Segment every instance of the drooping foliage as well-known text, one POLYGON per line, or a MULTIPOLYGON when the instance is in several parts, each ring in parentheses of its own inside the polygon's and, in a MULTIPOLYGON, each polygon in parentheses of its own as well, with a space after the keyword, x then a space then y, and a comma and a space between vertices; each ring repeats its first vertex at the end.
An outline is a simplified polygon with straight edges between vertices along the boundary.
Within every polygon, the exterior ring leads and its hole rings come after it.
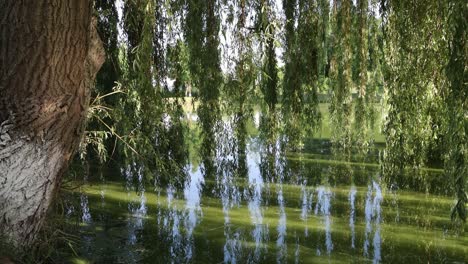
POLYGON ((288 138, 288 143, 290 148, 295 149, 300 148, 305 135, 311 135, 314 130, 316 130, 320 119, 320 113, 318 109, 317 81, 318 77, 318 23, 317 6, 315 1, 299 0, 285 0, 283 2, 285 17, 285 25, 284 64, 284 72, 282 102, 283 118, 285 121, 285 131, 288 138))
POLYGON ((358 0, 357 3, 357 32, 358 30, 357 39, 357 59, 358 71, 357 92, 358 96, 355 107, 355 126, 356 140, 358 144, 363 145, 366 138, 367 128, 365 123, 366 119, 366 107, 369 102, 366 99, 366 94, 368 82, 367 74, 368 54, 368 0, 358 0))
POLYGON ((224 53, 226 57, 224 61, 227 65, 225 74, 225 85, 223 91, 222 97, 226 98, 222 113, 232 117, 232 121, 234 133, 235 141, 233 145, 234 149, 234 155, 239 172, 245 172, 246 166, 247 122, 251 120, 253 109, 255 94, 255 81, 257 68, 254 62, 254 48, 253 44, 255 31, 254 28, 253 13, 255 6, 255 2, 242 0, 231 1, 225 4, 229 7, 226 13, 225 19, 222 23, 225 46, 224 53))
POLYGON ((320 124, 321 116, 318 106, 318 75, 319 33, 319 16, 317 3, 313 0, 299 0, 298 9, 297 43, 298 69, 300 76, 300 82, 303 92, 302 98, 303 104, 303 120, 300 125, 304 126, 305 134, 301 136, 312 135, 318 128, 320 124))
POLYGON ((429 144, 441 132, 437 130, 441 127, 438 117, 441 112, 441 92, 445 84, 443 69, 447 60, 447 47, 445 39, 445 16, 446 4, 438 1, 418 1, 408 2, 392 1, 386 5, 389 9, 388 20, 386 57, 388 101, 389 107, 385 130, 387 150, 386 148, 385 176, 403 185, 407 183, 404 177, 406 168, 415 170, 411 180, 415 180, 420 167, 426 164, 429 144), (430 113, 439 113, 435 115, 430 113))
POLYGON ((330 111, 332 124, 333 133, 332 140, 339 147, 347 148, 351 146, 352 137, 352 122, 353 112, 352 91, 353 87, 351 67, 352 60, 351 33, 351 10, 352 0, 345 0, 343 1, 334 1, 332 14, 333 28, 332 43, 333 51, 330 65, 331 93, 330 111))
POLYGON ((133 147, 134 151, 130 151, 122 143, 118 146, 125 155, 131 164, 143 162, 144 168, 148 171, 147 175, 151 178, 153 169, 159 168, 160 160, 157 138, 162 129, 162 120, 163 116, 162 99, 159 86, 153 86, 154 67, 152 56, 147 55, 153 53, 153 39, 155 20, 153 13, 154 3, 149 0, 133 0, 129 1, 125 1, 123 11, 123 30, 126 36, 124 44, 122 48, 122 58, 124 70, 121 80, 121 88, 126 96, 121 97, 121 108, 122 112, 118 113, 117 128, 119 132, 128 137, 124 140, 133 147))
POLYGON ((466 33, 467 25, 467 16, 468 8, 466 2, 461 0, 452 2, 449 8, 449 24, 450 48, 449 61, 445 71, 448 81, 448 88, 445 96, 445 100, 447 109, 448 120, 446 136, 447 140, 446 153, 445 168, 447 176, 453 180, 457 202, 452 213, 452 218, 459 217, 465 221, 467 217, 466 206, 468 200, 466 190, 468 183, 468 143, 467 139, 468 133, 468 89, 467 85, 468 81, 467 72, 467 37, 466 33))
POLYGON ((192 76, 192 83, 199 91, 199 98, 200 104, 197 111, 203 136, 201 150, 200 154, 204 162, 205 169, 208 174, 212 174, 214 168, 213 159, 215 155, 215 135, 219 126, 220 112, 219 100, 220 90, 223 81, 221 73, 220 63, 219 44, 219 25, 220 23, 218 13, 219 8, 218 2, 214 0, 204 1, 203 2, 189 0, 185 28, 186 39, 188 43, 190 58, 189 68, 192 76))
POLYGON ((318 36, 317 42, 318 54, 318 60, 317 64, 318 70, 320 90, 323 91, 324 87, 326 87, 326 79, 329 73, 329 52, 330 44, 329 46, 330 26, 330 1, 326 0, 317 0, 318 24, 317 32, 318 36))
POLYGON ((162 1, 142 0, 133 0, 122 2, 95 1, 100 13, 100 23, 103 32, 102 37, 106 45, 109 67, 104 68, 100 75, 102 79, 98 79, 98 94, 95 101, 99 104, 95 107, 102 112, 96 116, 100 131, 112 139, 107 141, 105 149, 112 152, 108 155, 122 170, 128 167, 137 170, 144 169, 144 175, 149 179, 167 178, 171 175, 177 175, 184 163, 187 157, 184 141, 184 124, 180 117, 184 114, 182 108, 183 103, 180 99, 173 100, 167 99, 168 94, 181 95, 181 84, 169 85, 167 80, 169 77, 182 82, 186 81, 186 65, 181 66, 171 61, 184 61, 184 47, 168 46, 167 15, 178 12, 179 5, 167 6, 162 1), (122 14, 117 11, 119 7, 122 14), (105 90, 101 90, 101 84, 105 90))
POLYGON ((192 117, 186 118, 187 101, 197 108, 197 126, 201 132, 200 155, 207 173, 215 173, 216 141, 223 132, 222 117, 231 121, 235 141, 232 145, 240 168, 247 146, 247 129, 257 107, 261 110, 260 130, 271 146, 276 145, 279 128, 285 132, 287 150, 300 150, 315 133, 324 120, 319 105, 328 103, 331 139, 335 154, 341 152, 343 159, 349 159, 354 147, 366 153, 372 149, 378 109, 385 119, 385 151, 382 176, 390 183, 405 187, 425 176, 420 168, 429 164, 440 166, 445 162, 446 173, 451 177, 458 202, 453 215, 465 218, 467 160, 466 141, 466 5, 461 1, 368 1, 284 0, 281 5, 272 0, 201 1, 191 0, 129 0, 125 1, 96 1, 95 8, 99 15, 99 26, 108 57, 98 80, 86 141, 95 147, 97 154, 108 153, 118 162, 145 168, 147 176, 169 178, 185 166, 187 157, 186 140, 192 117))
POLYGON ((118 18, 116 5, 114 0, 96 1, 95 8, 98 14, 97 21, 98 32, 101 38, 106 54, 106 60, 96 77, 96 84, 95 88, 92 92, 93 99, 88 112, 88 123, 86 132, 80 145, 80 153, 83 160, 90 156, 97 156, 98 160, 102 162, 106 161, 109 155, 109 150, 112 150, 116 137, 107 129, 106 125, 112 125, 112 113, 108 110, 115 107, 116 102, 113 89, 120 77, 120 71, 118 41, 118 18))
POLYGON ((260 56, 259 69, 259 84, 262 97, 261 106, 262 114, 260 120, 260 129, 265 140, 270 144, 274 144, 278 128, 277 111, 277 104, 279 100, 279 79, 278 62, 276 53, 277 43, 279 43, 277 31, 279 26, 276 22, 276 18, 274 10, 274 2, 267 0, 259 0, 256 7, 256 20, 257 40, 259 44, 260 56))

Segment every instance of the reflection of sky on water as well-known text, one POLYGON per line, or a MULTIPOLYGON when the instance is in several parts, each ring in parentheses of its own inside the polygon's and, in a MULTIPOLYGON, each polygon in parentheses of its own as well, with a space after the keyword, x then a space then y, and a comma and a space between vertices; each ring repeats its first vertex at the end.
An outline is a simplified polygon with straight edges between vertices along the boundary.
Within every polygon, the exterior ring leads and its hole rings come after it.
MULTIPOLYGON (((317 189, 317 202, 314 213, 317 215, 322 215, 323 217, 325 232, 325 241, 326 251, 329 255, 333 249, 333 244, 331 234, 331 199, 332 193, 329 187, 319 186, 317 189)), ((317 248, 317 253, 320 254, 320 250, 321 249, 317 248)))
POLYGON ((223 250, 224 250, 224 263, 229 263, 233 264, 238 263, 238 259, 237 259, 241 254, 241 242, 240 238, 241 234, 237 231, 234 231, 229 223, 225 223, 224 235, 226 240, 223 250))
POLYGON ((181 227, 180 223, 181 221, 181 217, 178 206, 175 199, 177 194, 174 186, 170 185, 166 188, 167 198, 167 207, 168 211, 163 217, 163 225, 167 235, 166 239, 169 246, 168 250, 171 257, 171 263, 177 263, 181 256, 180 251, 182 247, 182 235, 180 231, 181 227))
MULTIPOLYGON (((244 252, 246 243, 249 239, 243 229, 239 229, 231 223, 230 212, 234 206, 241 207, 241 193, 239 187, 235 184, 233 170, 220 171, 217 186, 221 200, 224 217, 224 232, 223 259, 225 263, 241 263, 247 255, 249 262, 255 263, 264 260, 264 256, 268 251, 265 244, 269 242, 269 227, 264 221, 263 211, 265 207, 263 193, 267 187, 260 170, 261 159, 259 153, 248 151, 247 156, 248 166, 247 185, 243 193, 249 214, 252 226, 250 233, 254 246, 250 251, 244 252)), ((168 253, 171 257, 171 263, 177 263, 191 261, 194 256, 195 248, 194 231, 203 216, 201 207, 202 191, 205 181, 202 171, 198 168, 189 174, 181 194, 174 185, 169 185, 166 189, 166 210, 158 209, 156 214, 159 230, 163 230, 168 249, 168 253), (182 207, 177 201, 182 194, 185 203, 182 207)), ((309 236, 307 221, 309 220, 311 212, 320 217, 323 225, 325 242, 318 237, 317 250, 316 254, 320 256, 324 246, 325 251, 329 256, 333 250, 332 234, 331 205, 333 194, 329 186, 320 186, 314 190, 307 186, 307 180, 303 179, 300 185, 298 216, 304 223, 304 238, 309 236), (316 203, 313 208, 313 199, 316 195, 316 203)), ((365 203, 365 212, 366 226, 365 231, 364 254, 369 256, 369 249, 373 250, 372 258, 375 264, 381 261, 380 247, 381 243, 380 232, 382 193, 379 184, 373 181, 368 187, 365 203)), ((283 186, 283 177, 279 176, 275 185, 278 217, 276 228, 276 259, 277 263, 283 263, 292 257, 296 263, 301 260, 301 237, 296 230, 291 231, 295 245, 289 257, 287 238, 288 223, 283 186)), ((127 190, 128 194, 136 189, 130 185, 136 175, 138 188, 138 199, 128 203, 129 215, 127 222, 127 245, 132 246, 138 243, 138 232, 144 228, 144 220, 148 212, 142 174, 140 169, 132 176, 131 168, 126 170, 127 190)), ((349 224, 351 236, 351 248, 355 248, 356 186, 350 186, 348 200, 350 209, 349 224)), ((91 221, 91 215, 89 211, 87 195, 80 195, 82 222, 91 221)), ((128 250, 126 259, 132 262, 137 261, 140 256, 136 253, 128 250)), ((279 166, 275 169, 284 173, 285 168, 279 166)), ((160 207, 165 205, 158 198, 157 203, 160 207)), ((275 164, 283 166, 283 162, 277 160, 275 164)), ((101 200, 105 198, 101 189, 100 195, 101 200)), ((231 160, 228 159, 224 165, 229 165, 231 160)))
MULTIPOLYGON (((143 229, 148 212, 146 201, 144 177, 142 168, 134 163, 121 170, 121 172, 125 179, 125 190, 129 201, 127 205, 126 228, 127 239, 125 241, 125 247, 129 247, 129 249, 124 251, 125 253, 123 257, 127 263, 136 263, 141 258, 140 253, 130 249, 138 245, 140 241, 138 235, 143 229), (133 193, 137 193, 137 200, 132 199, 133 193)), ((101 201, 104 197, 105 193, 102 189, 100 193, 101 197, 101 201)))
POLYGON ((365 237, 363 249, 364 256, 369 257, 370 237, 374 230, 372 243, 373 249, 373 263, 379 263, 381 260, 381 238, 380 234, 381 214, 381 204, 383 197, 380 186, 377 182, 373 181, 368 185, 365 206, 365 219, 366 223, 365 230, 365 237))
POLYGON ((355 186, 353 185, 350 190, 349 194, 350 212, 349 224, 351 235, 351 248, 355 249, 355 203, 356 195, 357 191, 355 186))
POLYGON ((194 172, 196 173, 191 173, 189 178, 185 185, 184 192, 184 196, 186 201, 186 205, 185 209, 187 214, 186 220, 186 224, 189 234, 192 234, 193 230, 197 224, 199 216, 202 214, 202 208, 200 207, 201 195, 202 188, 204 183, 204 178, 199 168, 194 172))
POLYGON ((224 133, 220 133, 216 134, 216 162, 217 168, 216 181, 217 195, 221 198, 222 209, 224 217, 224 223, 223 227, 224 237, 223 254, 224 263, 238 263, 238 257, 241 251, 241 235, 238 230, 235 230, 231 222, 230 215, 230 210, 234 207, 239 207, 241 200, 241 193, 235 181, 237 166, 235 154, 236 154, 235 148, 228 142, 235 142, 234 135, 233 119, 231 118, 220 123, 222 124, 224 133))
POLYGON ((313 193, 307 187, 306 181, 304 181, 301 185, 301 197, 302 201, 301 212, 301 219, 305 222, 305 226, 304 233, 305 237, 308 237, 308 230, 309 226, 308 225, 308 221, 309 215, 312 209, 313 193))
POLYGON ((89 207, 88 196, 84 194, 81 194, 80 197, 81 213, 82 211, 81 221, 84 223, 90 223, 91 221, 91 215, 89 209, 89 207))
MULTIPOLYGON (((199 170, 198 170, 189 175, 183 191, 185 203, 183 207, 176 201, 179 199, 177 190, 174 185, 170 185, 166 188, 167 200, 167 211, 159 209, 157 213, 157 221, 160 228, 160 233, 167 235, 165 239, 169 246, 169 253, 173 264, 183 260, 190 260, 193 256, 193 231, 198 223, 200 214, 201 216, 200 198, 202 185, 204 180, 199 170)), ((158 197, 157 205, 163 206, 163 205, 158 197)))
POLYGON ((262 252, 265 248, 264 242, 267 235, 268 237, 268 226, 265 225, 263 221, 262 194, 264 186, 264 181, 261 175, 259 165, 260 161, 260 157, 258 153, 249 152, 247 155, 248 167, 248 189, 247 193, 248 201, 248 207, 251 220, 254 227, 252 231, 252 236, 255 243, 255 248, 252 255, 249 261, 259 263, 262 252))
POLYGON ((202 216, 202 209, 200 205, 201 197, 201 193, 204 182, 204 178, 199 167, 195 172, 190 174, 190 177, 186 183, 184 190, 184 195, 186 202, 185 211, 186 215, 184 223, 187 234, 186 259, 191 260, 194 251, 193 246, 193 232, 195 228, 199 221, 199 217, 202 216))
MULTIPOLYGON (((163 219, 163 230, 167 231, 162 233, 167 235, 167 242, 169 245, 170 263, 179 263, 190 262, 194 255, 194 231, 203 215, 201 205, 201 195, 204 182, 204 177, 199 167, 195 172, 189 174, 183 190, 183 196, 185 203, 183 206, 177 201, 179 194, 174 186, 170 185, 166 188, 167 198, 167 213, 161 212, 163 219)), ((190 168, 188 171, 192 171, 190 168)))
MULTIPOLYGON (((88 196, 86 194, 82 193, 80 195, 80 203, 81 215, 80 219, 82 223, 84 223, 88 225, 92 223, 91 215, 90 213, 88 196)), ((87 251, 91 251, 92 247, 93 247, 94 237, 89 235, 85 235, 82 239, 83 241, 83 248, 87 251)))
POLYGON ((365 225, 366 223, 365 230, 365 237, 363 249, 364 256, 368 257, 369 239, 369 235, 372 229, 371 225, 372 215, 372 185, 369 185, 366 197, 365 204, 365 225))
POLYGON ((278 234, 277 241, 276 246, 277 244, 277 262, 280 263, 284 263, 287 256, 287 245, 286 241, 287 229, 287 222, 285 208, 283 193, 282 184, 278 185, 279 189, 278 194, 278 205, 279 217, 277 229, 278 234))
MULTIPOLYGON (((136 231, 143 228, 144 220, 147 214, 146 198, 145 193, 145 188, 142 170, 139 166, 136 173, 137 179, 137 189, 139 200, 137 203, 128 203, 129 214, 128 227, 129 237, 128 241, 130 245, 135 245, 137 241, 136 231)), ((134 173, 132 173, 130 167, 126 171, 127 186, 131 186, 133 181, 134 173)), ((132 191, 130 187, 127 193, 128 196, 130 196, 132 191)))
POLYGON ((374 201, 374 208, 373 213, 374 211, 375 225, 375 231, 373 240, 374 254, 373 262, 378 264, 381 260, 381 238, 380 234, 381 224, 381 203, 383 199, 383 195, 382 194, 381 189, 378 183, 374 181, 373 184, 375 192, 374 201))
POLYGON ((295 239, 296 237, 295 244, 296 248, 295 249, 295 255, 294 253, 295 258, 295 262, 296 264, 300 263, 300 245, 299 238, 295 232, 295 239))
MULTIPOLYGON (((113 251, 118 251, 114 259, 128 263, 146 261, 145 254, 158 255, 169 263, 186 263, 203 261, 202 257, 209 256, 209 263, 298 263, 312 261, 316 258, 332 262, 344 255, 349 255, 358 262, 365 261, 362 256, 375 263, 386 262, 393 257, 391 250, 401 250, 401 245, 392 241, 392 232, 381 228, 383 213, 391 219, 395 216, 394 207, 384 209, 383 194, 379 182, 370 180, 365 176, 364 180, 356 180, 356 186, 342 185, 331 177, 329 183, 316 186, 325 181, 315 176, 325 177, 330 165, 310 166, 301 159, 286 160, 278 140, 276 144, 264 145, 257 138, 246 145, 247 170, 239 170, 239 150, 232 145, 216 148, 216 175, 204 175, 203 164, 196 168, 185 167, 187 174, 182 183, 156 186, 155 191, 145 188, 142 171, 134 163, 123 171, 126 184, 116 185, 118 189, 114 190, 113 183, 106 183, 89 193, 80 193, 71 204, 66 206, 66 217, 88 224, 82 235, 80 250, 88 252, 87 257, 102 252, 97 249, 99 243, 111 236, 117 246, 113 251), (119 211, 115 220, 105 216, 106 212, 97 212, 110 209, 119 211), (103 231, 94 236, 89 235, 90 231, 104 222, 103 231), (386 250, 382 251, 383 241, 382 236, 386 237, 386 250)), ((232 141, 232 120, 223 124, 230 134, 218 136, 217 141, 232 141)), ((398 213, 398 207, 396 214, 402 213, 401 221, 405 221, 408 213, 404 210, 398 213)), ((397 194, 390 189, 391 199, 397 200, 397 194)), ((404 208, 406 196, 400 202, 404 208)), ((357 172, 354 177, 361 176, 357 172)))

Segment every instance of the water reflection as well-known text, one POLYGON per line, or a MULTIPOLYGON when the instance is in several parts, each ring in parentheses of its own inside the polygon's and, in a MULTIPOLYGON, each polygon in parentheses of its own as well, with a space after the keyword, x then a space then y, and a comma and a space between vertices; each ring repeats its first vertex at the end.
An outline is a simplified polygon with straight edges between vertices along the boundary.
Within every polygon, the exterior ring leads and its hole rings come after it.
MULTIPOLYGON (((331 233, 331 203, 332 193, 329 187, 319 186, 317 189, 317 203, 314 211, 315 215, 322 215, 324 224, 325 234, 325 246, 327 254, 330 255, 333 249, 333 245, 331 233)), ((320 255, 321 251, 319 247, 317 247, 317 254, 320 255)))
POLYGON ((241 247, 240 234, 238 231, 232 230, 231 226, 227 223, 225 221, 225 227, 224 234, 226 241, 224 247, 224 263, 229 263, 234 264, 238 262, 238 261, 237 257, 241 255, 241 247))
POLYGON ((181 223, 181 215, 179 214, 179 210, 178 205, 175 200, 177 194, 175 188, 172 186, 168 186, 166 190, 167 196, 167 206, 168 212, 166 216, 163 221, 163 225, 168 232, 167 241, 169 245, 169 253, 171 257, 171 263, 178 263, 183 255, 182 239, 181 228, 180 221, 181 223))
POLYGON ((350 190, 349 193, 350 213, 349 224, 351 235, 351 248, 355 249, 355 213, 356 215, 355 208, 355 203, 356 195, 357 191, 355 186, 353 185, 350 190))
POLYGON ((128 245, 135 245, 137 242, 137 232, 142 229, 144 224, 144 220, 147 214, 146 198, 145 193, 145 186, 143 176, 143 172, 142 168, 134 163, 131 167, 130 165, 125 169, 124 174, 126 181, 127 197, 131 196, 133 191, 138 191, 138 200, 134 202, 128 203, 128 210, 129 212, 127 221, 128 229, 128 245), (135 189, 133 186, 133 182, 136 180, 137 183, 135 189))
POLYGON ((305 179, 301 184, 301 193, 302 199, 301 197, 302 202, 301 211, 301 218, 304 222, 305 223, 304 236, 308 237, 309 234, 308 229, 309 228, 308 221, 309 215, 312 209, 313 193, 307 187, 305 179))
POLYGON ((366 197, 365 206, 365 239, 363 248, 364 256, 369 257, 370 237, 373 231, 372 246, 373 244, 373 262, 378 264, 381 260, 381 239, 380 235, 381 213, 381 203, 383 199, 382 192, 380 186, 376 181, 372 181, 369 185, 366 197))
POLYGON ((277 262, 280 263, 284 263, 286 259, 287 253, 287 245, 286 241, 287 229, 287 223, 283 193, 283 188, 280 181, 279 185, 278 196, 278 201, 277 199, 278 204, 279 216, 277 229, 278 235, 276 242, 277 250, 277 262))
POLYGON ((200 205, 202 188, 203 188, 204 180, 203 174, 201 172, 199 168, 193 173, 191 174, 189 179, 184 189, 184 196, 186 203, 185 209, 186 215, 184 223, 185 223, 185 229, 187 233, 187 245, 185 251, 186 256, 187 260, 193 259, 192 258, 194 250, 193 245, 194 241, 193 237, 193 233, 196 226, 199 222, 199 218, 202 217, 202 209, 200 205))
POLYGON ((265 184, 263 179, 261 176, 259 165, 260 161, 260 157, 257 153, 248 155, 248 168, 249 172, 248 177, 248 191, 246 197, 248 197, 248 207, 251 220, 252 224, 254 228, 251 233, 255 244, 255 248, 248 261, 257 263, 260 261, 262 253, 266 250, 265 244, 266 240, 268 236, 268 225, 265 224, 263 220, 263 210, 262 205, 263 201, 262 194, 265 184))
MULTIPOLYGON (((143 171, 143 168, 134 163, 128 166, 123 173, 125 177, 126 181, 127 196, 129 200, 133 200, 130 197, 133 192, 137 192, 137 198, 135 201, 128 203, 128 215, 126 220, 127 224, 127 233, 126 246, 131 248, 136 246, 139 241, 139 235, 144 228, 145 219, 148 211, 146 203, 145 187, 143 171), (136 181, 136 187, 134 184, 136 181)), ((126 261, 135 263, 139 260, 140 254, 135 251, 127 251, 126 261)))
POLYGON ((236 181, 236 176, 239 175, 239 169, 238 162, 240 153, 236 150, 235 144, 233 146, 234 138, 234 124, 233 120, 227 120, 222 122, 225 133, 216 135, 217 145, 217 157, 216 162, 217 166, 216 181, 216 192, 221 201, 224 220, 223 226, 224 238, 223 255, 224 263, 238 263, 238 257, 241 251, 240 231, 236 229, 231 220, 230 212, 233 207, 239 207, 241 200, 241 192, 236 181))
MULTIPOLYGON (((289 159, 280 148, 280 139, 271 144, 256 138, 247 139, 244 151, 224 145, 216 148, 215 174, 208 174, 203 166, 187 165, 184 170, 186 174, 182 183, 169 180, 167 184, 159 183, 155 186, 145 185, 143 169, 133 164, 122 171, 125 182, 112 182, 93 184, 83 188, 83 193, 71 194, 74 199, 67 198, 67 216, 71 222, 75 219, 81 223, 86 223, 86 227, 79 227, 82 240, 77 250, 79 254, 97 263, 152 263, 157 262, 180 263, 267 263, 366 262, 407 263, 425 259, 431 262, 447 262, 464 261, 467 251, 464 237, 454 237, 448 232, 443 232, 451 222, 443 220, 444 212, 450 209, 451 202, 450 198, 412 192, 390 192, 389 203, 384 202, 384 191, 378 179, 371 176, 377 173, 378 167, 355 166, 348 164, 342 165, 339 160, 329 161, 311 154, 292 155, 289 159), (247 165, 243 170, 239 164, 239 156, 244 156, 247 165), (382 228, 383 219, 394 219, 399 216, 400 221, 390 221, 382 228), (421 215, 428 215, 423 226, 419 223, 421 215), (391 199, 399 199, 397 212, 391 199), (404 256, 397 252, 411 252, 404 256)), ((235 137, 233 133, 221 136, 217 141, 230 140, 235 137)))
POLYGON ((91 221, 91 216, 89 208, 88 196, 85 194, 81 194, 80 197, 80 207, 82 212, 81 221, 84 223, 90 223, 91 221))

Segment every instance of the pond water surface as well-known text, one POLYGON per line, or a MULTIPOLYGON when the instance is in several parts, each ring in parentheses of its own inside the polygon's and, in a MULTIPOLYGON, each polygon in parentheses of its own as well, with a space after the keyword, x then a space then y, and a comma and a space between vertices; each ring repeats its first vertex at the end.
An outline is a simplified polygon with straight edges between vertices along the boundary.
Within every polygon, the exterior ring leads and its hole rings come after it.
POLYGON ((74 248, 75 254, 63 257, 72 263, 367 263, 466 263, 468 259, 468 238, 465 234, 466 225, 450 221, 450 211, 455 201, 446 188, 447 181, 439 169, 426 169, 424 176, 413 181, 406 188, 388 187, 381 180, 377 154, 360 159, 344 160, 328 151, 281 152, 274 146, 265 147, 255 135, 248 139, 245 154, 236 158, 232 155, 218 155, 215 160, 216 173, 207 176, 202 166, 192 163, 185 167, 185 177, 148 185, 143 170, 129 168, 93 179, 74 191, 65 191, 63 195, 65 206, 65 221, 75 228, 79 241, 74 248))

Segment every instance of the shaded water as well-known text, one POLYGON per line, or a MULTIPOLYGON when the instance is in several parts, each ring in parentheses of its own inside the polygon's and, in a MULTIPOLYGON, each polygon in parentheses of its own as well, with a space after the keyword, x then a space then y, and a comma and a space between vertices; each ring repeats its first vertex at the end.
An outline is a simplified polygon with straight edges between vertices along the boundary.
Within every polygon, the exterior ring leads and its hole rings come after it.
POLYGON ((202 166, 193 162, 185 167, 185 176, 149 185, 145 183, 143 170, 129 167, 119 172, 108 172, 99 180, 90 178, 88 183, 75 191, 62 194, 66 207, 65 221, 81 239, 75 247, 76 255, 64 253, 64 258, 73 263, 360 263, 464 263, 468 261, 468 238, 464 233, 466 226, 450 222, 449 214, 454 201, 446 192, 446 183, 440 170, 429 170, 407 189, 387 186, 381 182, 379 165, 375 156, 345 160, 322 149, 300 153, 284 153, 278 146, 264 146, 258 136, 251 136, 248 140, 245 153, 238 156, 219 151, 215 160, 216 174, 206 175, 202 166))

